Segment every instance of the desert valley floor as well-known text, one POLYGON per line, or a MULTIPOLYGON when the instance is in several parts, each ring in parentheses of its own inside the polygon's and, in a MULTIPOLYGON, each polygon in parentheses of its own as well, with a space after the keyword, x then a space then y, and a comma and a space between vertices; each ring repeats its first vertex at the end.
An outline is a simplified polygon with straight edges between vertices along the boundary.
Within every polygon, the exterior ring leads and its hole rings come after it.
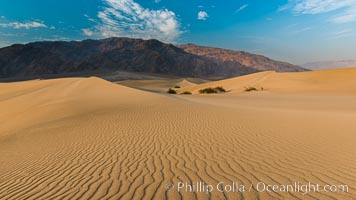
POLYGON ((188 79, 163 81, 126 81, 119 83, 111 83, 98 78, 73 78, 29 81, 12 83, 0 83, 0 199, 351 199, 356 199, 356 78, 356 68, 328 71, 289 73, 264 72, 216 82, 201 82, 197 84, 188 79), (304 195, 297 192, 281 193, 257 192, 255 188, 247 192, 178 192, 176 187, 179 182, 195 183, 199 181, 211 184, 236 182, 247 186, 261 182, 272 184, 289 184, 293 182, 338 185, 348 185, 348 192, 311 192, 304 195), (211 86, 222 86, 230 91, 223 94, 197 94, 199 90, 211 86), (178 92, 189 91, 194 95, 171 95, 164 92, 178 83, 182 85, 178 92), (244 87, 264 87, 263 91, 245 92, 244 87))

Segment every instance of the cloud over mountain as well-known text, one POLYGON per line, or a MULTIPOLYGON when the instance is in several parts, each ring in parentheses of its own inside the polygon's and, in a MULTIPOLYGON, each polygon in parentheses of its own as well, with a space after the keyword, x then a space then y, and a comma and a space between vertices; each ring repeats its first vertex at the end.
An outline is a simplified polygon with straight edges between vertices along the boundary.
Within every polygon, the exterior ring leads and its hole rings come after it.
POLYGON ((0 27, 7 28, 12 28, 19 29, 24 28, 22 29, 39 28, 45 28, 49 27, 42 22, 36 21, 28 21, 26 22, 12 22, 4 23, 0 23, 0 27))
MULTIPOLYGON (((98 12, 98 18, 99 20, 95 28, 99 35, 103 37, 123 37, 121 36, 148 39, 154 38, 167 42, 173 42, 178 39, 182 32, 180 29, 180 24, 174 12, 167 9, 153 10, 148 8, 144 8, 133 0, 103 0, 104 6, 102 10, 98 12)), ((87 31, 83 33, 89 33, 87 31)))
POLYGON ((280 10, 291 10, 295 14, 299 15, 304 14, 316 14, 327 13, 331 12, 338 11, 337 13, 332 15, 329 21, 336 23, 344 23, 356 21, 356 0, 289 0, 288 4, 287 4, 280 8, 280 10))
POLYGON ((198 15, 197 19, 202 20, 206 20, 209 16, 207 12, 203 11, 199 11, 198 14, 198 15))

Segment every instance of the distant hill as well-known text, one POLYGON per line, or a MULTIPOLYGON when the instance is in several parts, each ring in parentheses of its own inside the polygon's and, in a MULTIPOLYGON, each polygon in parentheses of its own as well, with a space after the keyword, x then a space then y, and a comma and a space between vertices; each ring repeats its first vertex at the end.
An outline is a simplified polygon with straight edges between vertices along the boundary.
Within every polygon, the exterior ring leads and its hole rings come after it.
POLYGON ((138 72, 179 76, 199 77, 210 78, 225 78, 243 75, 265 70, 288 71, 303 71, 306 69, 287 63, 274 61, 265 57, 243 52, 243 53, 225 50, 235 56, 230 60, 223 57, 217 57, 201 54, 191 50, 188 46, 175 46, 171 44, 166 44, 156 40, 146 40, 126 38, 108 38, 101 40, 91 40, 64 42, 65 41, 45 42, 36 42, 23 45, 19 44, 14 45, 0 49, 0 79, 24 79, 71 76, 81 76, 107 74, 113 73, 117 71, 138 72), (242 58, 241 60, 235 59, 240 53, 242 58))
POLYGON ((255 70, 262 71, 267 71, 290 72, 294 72, 307 71, 302 67, 285 62, 276 61, 261 55, 252 54, 247 52, 241 51, 226 50, 226 49, 207 47, 199 46, 192 44, 188 44, 184 45, 177 46, 183 49, 187 52, 197 55, 217 59, 226 62, 230 62, 237 63, 255 70))
POLYGON ((315 70, 333 69, 346 68, 352 67, 356 67, 356 60, 341 60, 339 61, 325 61, 313 62, 307 63, 302 65, 303 67, 308 69, 315 70))

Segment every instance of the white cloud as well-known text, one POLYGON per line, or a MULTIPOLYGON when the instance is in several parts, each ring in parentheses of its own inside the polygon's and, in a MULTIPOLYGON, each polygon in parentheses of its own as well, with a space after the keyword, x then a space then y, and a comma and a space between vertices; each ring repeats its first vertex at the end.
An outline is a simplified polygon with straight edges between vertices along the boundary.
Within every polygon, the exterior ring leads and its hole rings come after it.
POLYGON ((7 28, 13 28, 18 29, 25 28, 23 29, 38 28, 47 28, 48 26, 41 22, 35 21, 31 21, 33 22, 16 22, 2 23, 1 22, 0 27, 7 28))
POLYGON ((86 36, 93 36, 94 34, 94 32, 92 30, 88 29, 82 29, 82 33, 86 36))
POLYGON ((304 32, 312 30, 312 28, 310 27, 304 27, 306 28, 302 28, 292 31, 291 33, 295 34, 299 34, 304 32))
POLYGON ((330 37, 328 38, 332 39, 336 39, 348 37, 354 37, 355 35, 355 31, 351 29, 344 29, 342 30, 338 30, 340 31, 333 32, 330 34, 329 35, 330 37))
POLYGON ((37 36, 33 38, 34 40, 39 41, 69 41, 73 39, 64 36, 58 35, 50 35, 52 36, 45 37, 41 36, 37 36))
POLYGON ((333 14, 329 20, 330 21, 336 23, 344 23, 356 21, 356 0, 289 0, 288 4, 283 6, 278 10, 282 11, 287 10, 291 10, 295 14, 299 15, 304 14, 316 14, 327 13, 335 11, 338 11, 338 14, 333 14))
POLYGON ((346 10, 344 13, 340 14, 337 15, 332 18, 331 21, 337 23, 344 23, 356 21, 356 5, 346 10))
POLYGON ((245 4, 241 6, 232 14, 235 14, 239 12, 240 12, 248 7, 248 4, 245 4))
POLYGON ((166 42, 173 42, 177 40, 182 33, 180 30, 180 24, 174 12, 165 9, 157 10, 152 10, 144 8, 133 0, 102 0, 105 4, 102 10, 98 12, 98 16, 99 20, 93 30, 103 37, 130 37, 148 39, 154 38, 166 42))
POLYGON ((198 14, 198 18, 196 19, 202 20, 206 20, 209 16, 207 12, 203 11, 199 11, 198 14))

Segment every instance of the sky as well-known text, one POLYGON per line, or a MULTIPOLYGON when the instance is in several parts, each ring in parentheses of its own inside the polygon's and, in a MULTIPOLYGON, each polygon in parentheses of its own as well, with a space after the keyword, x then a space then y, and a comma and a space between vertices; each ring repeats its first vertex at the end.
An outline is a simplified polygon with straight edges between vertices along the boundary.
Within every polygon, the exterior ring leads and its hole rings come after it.
POLYGON ((111 37, 128 37, 149 39, 154 38, 168 43, 179 44, 187 43, 246 51, 267 56, 274 59, 300 64, 316 61, 333 60, 356 59, 356 0, 230 0, 89 0, 1 0, 0 5, 0 48, 13 44, 47 40, 73 40, 96 39, 111 37))

